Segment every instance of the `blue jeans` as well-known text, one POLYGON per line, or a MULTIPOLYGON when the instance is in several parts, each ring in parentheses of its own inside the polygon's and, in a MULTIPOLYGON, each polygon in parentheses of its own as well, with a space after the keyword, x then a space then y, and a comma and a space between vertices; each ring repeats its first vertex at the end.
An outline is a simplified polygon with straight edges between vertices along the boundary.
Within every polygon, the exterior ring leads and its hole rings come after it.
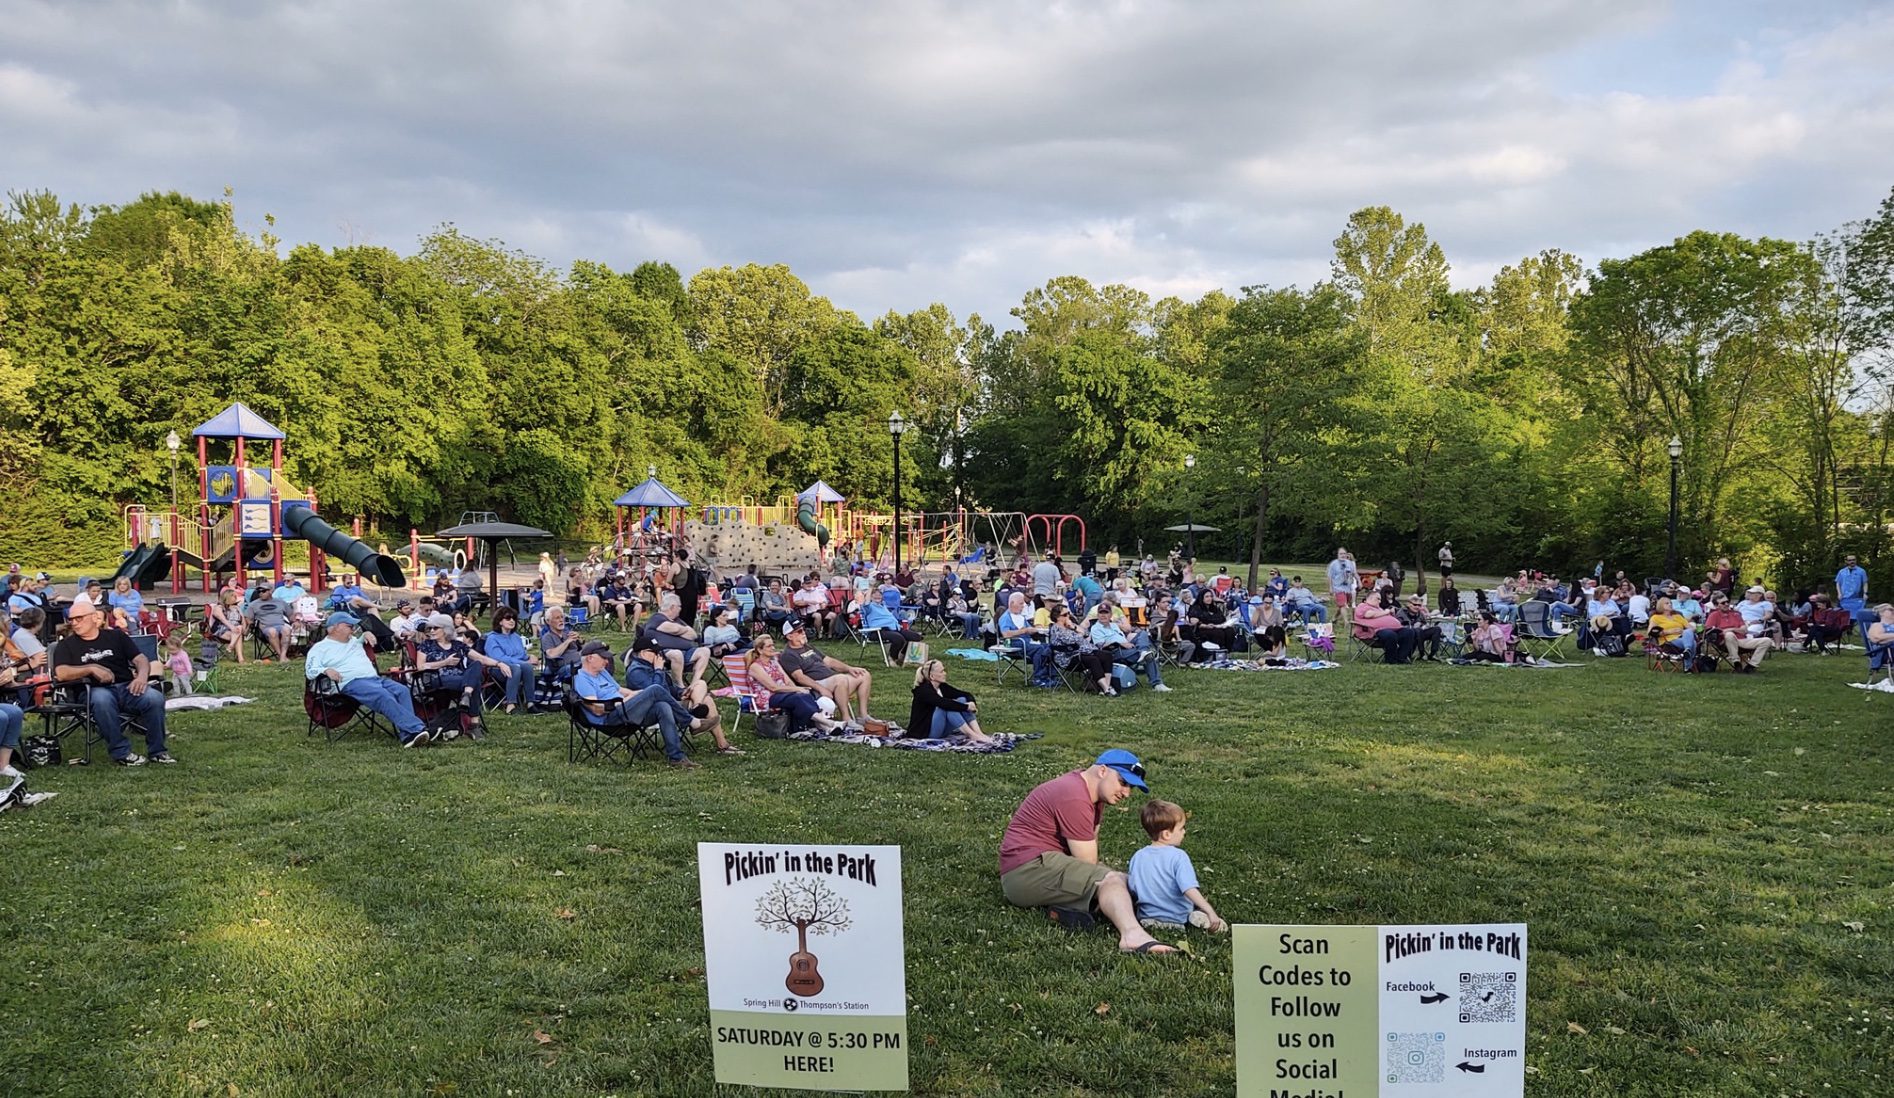
POLYGON ((1305 622, 1326 623, 1328 619, 1325 607, 1318 603, 1291 605, 1290 612, 1300 615, 1305 622))
POLYGON ((125 684, 91 685, 88 691, 88 707, 112 758, 121 759, 132 755, 130 743, 123 730, 124 715, 129 714, 144 728, 147 752, 153 754, 165 751, 165 714, 163 694, 155 682, 150 684, 142 695, 133 697, 125 684))
POLYGON ((678 722, 678 707, 667 683, 655 683, 632 695, 607 714, 603 721, 604 725, 628 725, 646 726, 655 723, 663 740, 666 757, 672 761, 681 761, 685 757, 681 744, 678 722))
POLYGON ((1503 623, 1509 623, 1515 621, 1517 616, 1517 604, 1494 601, 1490 606, 1497 620, 1503 623))
POLYGON ((503 679, 499 678, 500 672, 496 669, 488 669, 489 675, 502 683, 504 690, 504 701, 509 704, 530 703, 533 699, 530 694, 534 677, 533 667, 530 663, 523 661, 502 661, 509 669, 511 674, 503 679))
POLYGON ((942 738, 959 730, 971 722, 967 714, 936 708, 931 723, 930 738, 942 738))
POLYGON ((479 664, 463 669, 443 670, 438 673, 440 690, 445 691, 468 691, 471 687, 471 713, 478 718, 483 712, 482 671, 484 670, 479 664))
POLYGON ((790 731, 800 731, 811 726, 812 719, 821 709, 814 696, 801 692, 778 692, 771 695, 769 701, 769 708, 784 711, 790 716, 790 731))
POLYGON ((423 730, 424 725, 414 712, 411 691, 405 684, 379 676, 364 676, 341 684, 341 692, 372 711, 388 719, 397 730, 400 740, 404 743, 423 730))
POLYGON ((1159 668, 1160 662, 1150 650, 1139 648, 1114 648, 1110 650, 1113 664, 1122 664, 1135 667, 1141 662, 1144 666, 1149 685, 1154 687, 1163 684, 1159 668))
POLYGON ((24 718, 23 710, 19 706, 7 703, 0 703, 0 749, 15 749, 19 747, 24 718))
POLYGON ((961 620, 961 639, 976 639, 980 636, 981 614, 968 612, 955 615, 961 620))

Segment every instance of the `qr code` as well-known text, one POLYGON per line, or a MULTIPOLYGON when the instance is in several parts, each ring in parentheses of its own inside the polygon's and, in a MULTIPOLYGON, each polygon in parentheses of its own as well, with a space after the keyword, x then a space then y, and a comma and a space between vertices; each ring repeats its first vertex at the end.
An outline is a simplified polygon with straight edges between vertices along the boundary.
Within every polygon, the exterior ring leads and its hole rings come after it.
POLYGON ((1508 1023, 1516 1021, 1518 1006, 1518 981, 1516 972, 1497 973, 1460 973, 1459 1021, 1463 1023, 1508 1023))
POLYGON ((1406 1033, 1388 1032, 1386 1036, 1386 1082, 1391 1083, 1438 1083, 1443 1080, 1446 1060, 1444 1032, 1420 1033, 1406 1033))

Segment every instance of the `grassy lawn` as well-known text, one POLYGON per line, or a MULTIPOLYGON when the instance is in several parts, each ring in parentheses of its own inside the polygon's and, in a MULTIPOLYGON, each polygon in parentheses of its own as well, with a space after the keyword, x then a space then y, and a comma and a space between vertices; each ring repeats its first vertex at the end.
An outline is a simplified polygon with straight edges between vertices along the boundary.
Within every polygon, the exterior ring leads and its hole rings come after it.
MULTIPOLYGON (((1777 655, 1759 677, 1656 676, 1632 659, 1557 671, 1361 666, 1308 674, 1175 673, 1176 693, 1106 700, 991 685, 989 664, 955 669, 954 680, 980 693, 988 729, 1047 733, 1008 757, 944 757, 866 748, 739 741, 751 754, 692 773, 565 763, 563 717, 499 718, 490 740, 410 752, 355 738, 334 746, 304 738, 297 668, 227 668, 226 689, 262 699, 253 706, 173 718, 178 767, 122 771, 97 765, 33 776, 57 800, 0 818, 5 859, 5 978, 0 980, 0 1094, 453 1094, 713 1094, 694 863, 696 841, 898 843, 904 848, 913 1081, 918 1094, 1223 1095, 1234 1090, 1229 940, 1196 935, 1181 958, 1121 958, 1108 935, 1068 936, 1001 900, 994 871, 998 836, 1010 811, 1031 786, 1117 744, 1144 754, 1157 792, 1194 812, 1188 846, 1216 906, 1234 922, 1530 922, 1529 1093, 1540 1095, 1872 1095, 1894 1093, 1894 766, 1894 702, 1840 685, 1866 673, 1859 652, 1835 659, 1777 655)), ((1118 865, 1143 842, 1134 802, 1108 813, 1101 846, 1118 865)), ((904 718, 907 675, 877 670, 881 709, 904 718)))

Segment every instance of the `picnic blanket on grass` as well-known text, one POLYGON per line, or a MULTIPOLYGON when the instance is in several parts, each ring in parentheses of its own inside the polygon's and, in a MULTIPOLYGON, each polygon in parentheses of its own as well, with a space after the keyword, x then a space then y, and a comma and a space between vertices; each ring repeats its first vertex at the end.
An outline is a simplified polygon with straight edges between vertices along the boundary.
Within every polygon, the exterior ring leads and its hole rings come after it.
POLYGON ((954 648, 946 650, 945 654, 968 660, 997 662, 1000 658, 997 654, 982 649, 966 648, 954 648))
POLYGON ((1303 671, 1329 669, 1339 667, 1339 663, 1321 659, 1305 659, 1294 657, 1287 657, 1275 663, 1253 660, 1239 660, 1221 658, 1195 666, 1200 669, 1236 671, 1303 671))
POLYGON ((1043 733, 991 733, 991 743, 977 743, 958 737, 940 739, 872 736, 856 733, 825 734, 813 728, 789 735, 789 741, 854 744, 883 748, 973 754, 996 754, 1009 753, 1021 744, 1042 737, 1043 733))
POLYGON ((1873 684, 1852 682, 1846 685, 1859 689, 1881 692, 1894 693, 1894 680, 1883 679, 1873 684))
POLYGON ((165 703, 166 712, 186 709, 208 711, 213 711, 227 706, 253 702, 255 699, 239 696, 223 696, 192 695, 168 698, 165 703))

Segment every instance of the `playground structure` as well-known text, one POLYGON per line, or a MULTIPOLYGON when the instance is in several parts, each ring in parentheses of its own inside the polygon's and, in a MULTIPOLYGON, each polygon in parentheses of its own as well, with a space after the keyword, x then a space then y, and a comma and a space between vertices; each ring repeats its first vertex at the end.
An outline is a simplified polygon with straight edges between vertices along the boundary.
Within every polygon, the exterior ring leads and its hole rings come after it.
POLYGON ((1085 548, 1086 526, 1079 516, 961 509, 942 512, 903 512, 897 532, 893 513, 848 508, 846 498, 820 480, 802 492, 766 504, 750 498, 691 505, 659 482, 653 468, 647 481, 618 499, 617 549, 634 553, 655 553, 688 544, 702 564, 728 575, 755 566, 761 574, 798 575, 820 570, 832 560, 831 551, 881 567, 892 568, 896 536, 901 539, 901 559, 919 572, 938 565, 959 564, 1000 567, 1050 551, 1062 555, 1085 548), (633 507, 639 513, 628 522, 633 507))
POLYGON ((186 568, 197 568, 205 593, 215 590, 218 576, 229 572, 243 585, 251 572, 266 572, 278 583, 286 577, 285 541, 298 538, 309 543, 309 590, 322 590, 332 557, 361 579, 385 587, 402 587, 406 582, 399 562, 359 540, 359 521, 354 537, 318 518, 316 494, 293 487, 282 472, 285 434, 239 401, 192 431, 198 446, 200 498, 188 515, 177 509, 132 505, 124 509, 129 551, 112 579, 125 575, 141 586, 170 574, 172 593, 182 593, 187 582, 186 568), (232 442, 230 464, 210 464, 210 442, 232 442), (269 465, 249 465, 248 443, 269 442, 269 465))

